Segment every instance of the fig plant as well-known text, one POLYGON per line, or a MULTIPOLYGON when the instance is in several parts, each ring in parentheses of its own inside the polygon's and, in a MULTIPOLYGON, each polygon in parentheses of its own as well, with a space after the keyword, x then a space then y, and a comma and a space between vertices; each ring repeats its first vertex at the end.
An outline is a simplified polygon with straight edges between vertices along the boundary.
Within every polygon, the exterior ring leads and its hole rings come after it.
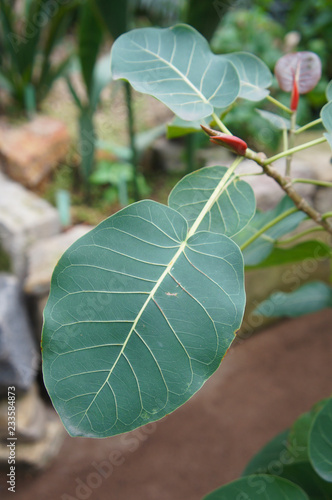
MULTIPOLYGON (((288 54, 278 62, 276 71, 281 87, 291 92, 290 108, 275 100, 269 92, 273 77, 266 65, 253 55, 244 52, 218 56, 212 53, 206 40, 190 26, 179 25, 166 29, 147 28, 134 30, 119 37, 113 45, 111 57, 112 78, 127 80, 136 90, 152 95, 168 106, 176 115, 176 127, 185 133, 202 127, 214 143, 228 148, 236 155, 231 166, 218 165, 201 169, 186 176, 172 189, 167 206, 148 199, 134 203, 110 217, 71 246, 61 258, 54 271, 48 303, 45 309, 42 343, 44 380, 53 403, 70 435, 102 438, 126 432, 163 417, 183 404, 197 391, 219 366, 241 325, 245 306, 244 266, 263 266, 296 261, 314 255, 318 245, 321 255, 332 256, 329 244, 315 240, 301 242, 302 235, 320 230, 332 235, 331 212, 321 214, 296 192, 296 183, 307 182, 326 186, 331 184, 313 179, 293 179, 291 170, 293 153, 328 141, 332 147, 332 116, 331 83, 327 90, 328 103, 323 107, 320 119, 301 127, 296 126, 296 112, 299 95, 314 87, 320 76, 319 58, 311 53, 288 54), (266 100, 287 116, 261 111, 269 124, 283 130, 283 151, 269 158, 264 153, 251 150, 241 138, 234 137, 224 124, 223 119, 242 98, 257 102, 266 100), (249 173, 235 171, 244 158, 254 160, 266 175, 273 178, 285 192, 285 196, 275 209, 264 213, 256 211, 253 189, 242 178, 249 173), (320 121, 327 131, 316 139, 294 147, 294 138, 320 121), (284 239, 306 219, 313 219, 315 226, 284 239), (274 160, 286 158, 287 167, 285 176, 273 166, 274 160)), ((242 498, 274 498, 307 499, 308 495, 295 479, 274 476, 267 481, 268 474, 252 469, 249 475, 208 495, 207 499, 242 498), (259 490, 252 485, 258 480, 265 486, 259 490)), ((331 398, 315 416, 309 437, 307 462, 325 484, 331 483, 332 440, 328 435, 332 421, 331 398)), ((331 285, 310 283, 288 295, 287 303, 295 302, 298 314, 332 305, 331 285), (302 307, 298 302, 296 293, 304 297, 302 307), (315 294, 314 307, 307 307, 315 294)), ((272 309, 275 316, 287 314, 277 301, 272 309)))

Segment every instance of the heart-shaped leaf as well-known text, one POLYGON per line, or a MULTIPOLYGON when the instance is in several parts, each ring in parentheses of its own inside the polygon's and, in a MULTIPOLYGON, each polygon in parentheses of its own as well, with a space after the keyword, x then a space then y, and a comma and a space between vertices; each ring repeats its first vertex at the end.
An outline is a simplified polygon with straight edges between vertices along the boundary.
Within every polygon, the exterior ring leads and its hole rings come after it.
POLYGON ((266 64, 253 54, 242 52, 236 52, 223 56, 233 63, 237 70, 240 78, 241 86, 239 96, 251 101, 259 101, 265 98, 270 92, 266 89, 272 85, 272 75, 266 64))
POLYGON ((239 94, 240 84, 238 73, 232 64, 225 57, 214 55, 211 51, 207 42, 194 28, 186 25, 177 25, 167 29, 149 28, 139 29, 128 32, 117 39, 112 47, 111 58, 111 71, 114 79, 127 79, 137 91, 152 95, 164 103, 176 114, 184 120, 197 120, 211 115, 215 108, 224 108, 231 104, 239 94))
POLYGON ((315 53, 307 51, 285 54, 277 62, 275 68, 275 75, 281 89, 287 92, 291 92, 294 86, 294 82, 296 82, 299 94, 305 94, 314 88, 320 79, 321 75, 321 62, 319 57, 315 53))
POLYGON ((330 483, 332 482, 332 398, 330 398, 318 414, 315 419, 311 428, 309 440, 309 455, 312 465, 319 476, 330 483))
MULTIPOLYGON (((70 247, 60 260, 53 274, 50 297, 46 307, 42 342, 44 379, 54 405, 69 433, 91 437, 104 437, 125 432, 163 417, 187 401, 216 369, 234 337, 234 333, 241 324, 245 301, 242 254, 236 244, 226 236, 205 231, 196 232, 193 226, 189 231, 186 219, 173 209, 152 201, 142 201, 128 207, 109 218, 70 247)), ((204 218, 207 203, 200 215, 204 218)))
POLYGON ((238 499, 249 500, 309 500, 309 498, 305 492, 297 485, 285 479, 276 476, 264 474, 256 474, 258 475, 245 476, 228 484, 205 496, 203 500, 234 500, 238 499))
MULTIPOLYGON (((234 176, 230 179, 228 187, 223 192, 202 221, 199 230, 206 230, 230 236, 234 235, 243 229, 248 223, 255 213, 255 198, 253 190, 249 184, 234 176)), ((187 220, 190 228, 227 170, 227 167, 216 166, 214 167, 206 167, 185 176, 175 187, 170 194, 168 202, 169 206, 173 208, 183 215, 187 220)))

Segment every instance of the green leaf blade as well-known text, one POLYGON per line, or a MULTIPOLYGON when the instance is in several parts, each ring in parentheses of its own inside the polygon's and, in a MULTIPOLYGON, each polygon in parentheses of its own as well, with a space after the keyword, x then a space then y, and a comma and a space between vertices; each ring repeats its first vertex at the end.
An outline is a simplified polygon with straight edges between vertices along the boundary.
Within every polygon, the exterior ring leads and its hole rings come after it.
POLYGON ((321 110, 321 116, 323 124, 327 131, 330 133, 332 132, 332 102, 330 101, 326 105, 325 104, 321 110))
POLYGON ((226 236, 203 232, 196 233, 187 240, 187 223, 182 216, 172 209, 151 201, 144 201, 130 206, 111 217, 73 245, 62 257, 53 275, 50 298, 46 308, 43 342, 44 378, 54 404, 70 434, 94 437, 104 437, 128 431, 161 418, 187 401, 216 369, 234 337, 234 333, 241 323, 245 301, 243 281, 243 259, 238 247, 226 236))
POLYGON ((332 434, 331 430, 332 426, 332 399, 331 397, 317 415, 311 428, 309 439, 309 456, 311 463, 317 474, 327 482, 332 483, 332 434))
POLYGON ((196 120, 212 115, 214 108, 229 106, 239 94, 240 84, 237 72, 233 65, 224 58, 212 54, 206 40, 195 30, 189 26, 183 25, 177 25, 171 28, 164 29, 150 28, 134 30, 121 36, 113 45, 111 57, 111 71, 114 79, 127 79, 137 91, 152 95, 164 103, 176 114, 184 120, 196 120))
MULTIPOLYGON (((226 235, 231 237, 243 229, 248 223, 254 215, 256 206, 254 192, 249 184, 240 180, 235 176, 231 182, 223 192, 207 214, 199 227, 200 230, 206 230, 226 235)), ((183 215, 191 226, 224 175, 228 171, 227 167, 216 166, 212 167, 206 167, 185 176, 174 188, 170 194, 168 202, 169 206, 183 215)))
POLYGON ((325 283, 316 281, 314 281, 300 287, 291 293, 277 292, 271 295, 268 299, 263 302, 255 309, 255 313, 266 316, 279 317, 298 317, 307 314, 313 313, 328 307, 332 307, 332 288, 325 283))
POLYGON ((252 101, 259 101, 265 98, 270 92, 266 89, 272 85, 272 75, 266 64, 253 54, 242 52, 235 52, 222 57, 224 57, 230 61, 231 61, 237 70, 240 78, 241 85, 239 97, 252 101))
POLYGON ((263 474, 258 474, 256 475, 246 476, 232 482, 205 496, 203 500, 233 500, 237 499, 254 500, 309 500, 309 498, 301 488, 295 484, 285 479, 276 476, 263 474))

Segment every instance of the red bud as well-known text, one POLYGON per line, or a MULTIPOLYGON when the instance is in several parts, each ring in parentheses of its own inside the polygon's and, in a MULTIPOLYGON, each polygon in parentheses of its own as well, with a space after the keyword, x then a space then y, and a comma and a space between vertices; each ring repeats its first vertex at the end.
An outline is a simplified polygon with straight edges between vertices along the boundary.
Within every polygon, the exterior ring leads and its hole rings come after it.
POLYGON ((299 93, 297 79, 295 75, 291 97, 290 109, 293 111, 296 111, 298 106, 299 98, 299 93))
POLYGON ((241 156, 244 156, 247 148, 246 142, 239 138, 230 134, 222 133, 201 125, 201 127, 210 137, 210 142, 223 146, 241 156))

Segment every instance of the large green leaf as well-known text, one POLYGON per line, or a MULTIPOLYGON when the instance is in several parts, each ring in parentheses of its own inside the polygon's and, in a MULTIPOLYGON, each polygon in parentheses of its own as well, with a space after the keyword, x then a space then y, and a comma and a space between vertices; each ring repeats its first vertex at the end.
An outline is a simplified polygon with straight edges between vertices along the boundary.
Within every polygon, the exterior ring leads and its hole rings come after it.
POLYGON ((323 107, 321 110, 321 116, 323 124, 327 131, 330 133, 332 132, 332 100, 325 105, 323 107))
POLYGON ((332 399, 331 397, 317 415, 312 426, 309 439, 309 456, 313 466, 316 471, 325 481, 332 482, 332 399))
POLYGON ((332 307, 332 288, 325 283, 316 281, 314 281, 300 287, 294 291, 289 293, 279 292, 273 293, 268 299, 264 301, 255 309, 255 313, 258 314, 270 317, 296 317, 315 312, 328 307, 332 307))
POLYGON ((111 70, 114 79, 127 79, 137 91, 152 95, 164 103, 176 114, 184 120, 196 120, 211 115, 215 108, 221 108, 226 107, 234 101, 238 95, 240 88, 239 76, 234 66, 224 56, 217 56, 212 53, 206 40, 195 30, 189 26, 183 25, 177 25, 168 29, 147 28, 130 31, 117 39, 112 47, 111 60, 111 70))
MULTIPOLYGON (((227 235, 232 236, 242 230, 248 223, 255 213, 255 198, 254 193, 250 185, 234 176, 229 181, 229 185, 208 212, 198 228, 201 230, 205 230, 227 235)), ((170 207, 175 209, 187 219, 190 227, 194 222, 227 170, 227 167, 216 166, 214 167, 206 167, 187 175, 179 182, 171 192, 169 198, 168 203, 170 207)))
POLYGON ((142 201, 129 206, 106 220, 74 244, 60 260, 53 274, 50 297, 46 307, 42 342, 44 378, 54 405, 71 435, 102 437, 118 434, 163 417, 187 401, 217 368, 241 323, 245 302, 242 255, 236 244, 226 236, 188 228, 186 219, 173 209, 152 201, 142 201))
POLYGON ((326 244, 321 241, 315 240, 311 240, 309 241, 305 241, 291 247, 287 248, 274 247, 272 251, 267 258, 259 263, 255 266, 247 266, 256 268, 265 267, 269 267, 284 264, 302 261, 309 258, 322 259, 330 257, 332 254, 332 249, 326 244))
POLYGON ((261 474, 243 477, 228 484, 205 496, 203 500, 234 500, 238 499, 249 500, 309 500, 309 498, 301 488, 287 480, 276 476, 261 474))
POLYGON ((307 448, 306 423, 308 412, 305 416, 305 423, 302 416, 294 423, 291 432, 285 431, 279 434, 264 446, 251 460, 246 467, 242 475, 245 476, 255 474, 274 474, 289 480, 301 487, 307 494, 311 500, 330 500, 332 496, 332 485, 323 480, 313 469, 307 458, 307 448))
MULTIPOLYGON (((299 211, 292 214, 277 223, 267 230, 245 249, 243 253, 246 266, 256 266, 270 255, 274 247, 276 240, 280 238, 284 235, 295 229, 306 216, 304 213, 299 211)), ((276 218, 289 211, 294 205, 291 199, 286 195, 274 209, 264 212, 257 212, 250 222, 239 234, 235 235, 234 239, 240 247, 247 242, 249 238, 262 229, 276 218)))
POLYGON ((265 98, 270 92, 266 89, 272 85, 272 75, 266 64, 253 54, 242 52, 235 52, 224 56, 230 61, 231 61, 236 68, 239 75, 241 84, 239 96, 251 101, 259 101, 265 98))

